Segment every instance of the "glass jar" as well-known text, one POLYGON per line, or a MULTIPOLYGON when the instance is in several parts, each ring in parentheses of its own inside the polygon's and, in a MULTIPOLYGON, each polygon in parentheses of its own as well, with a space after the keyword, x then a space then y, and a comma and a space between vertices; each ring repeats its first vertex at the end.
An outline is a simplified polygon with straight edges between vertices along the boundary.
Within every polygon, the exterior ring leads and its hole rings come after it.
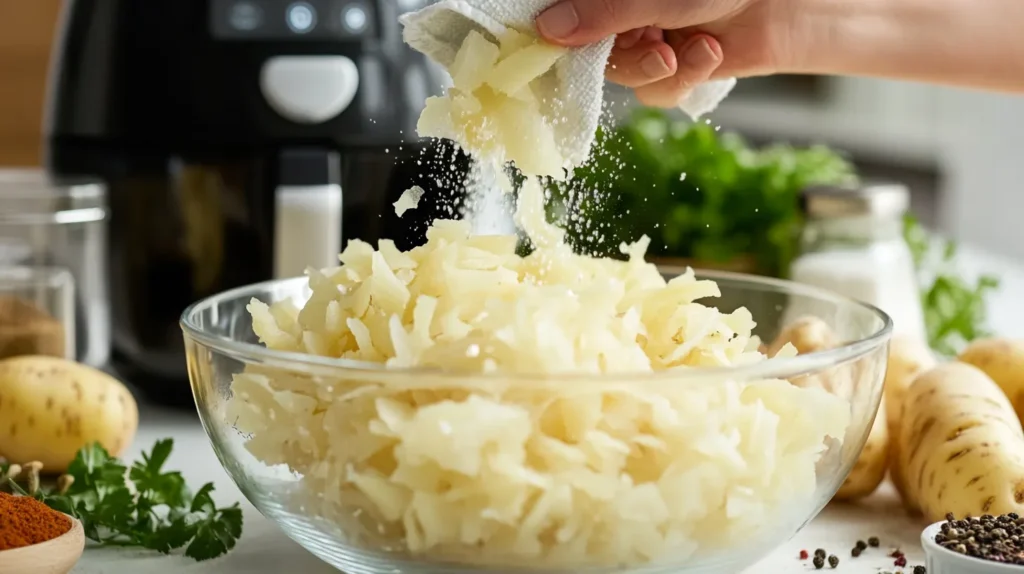
POLYGON ((69 270, 58 268, 6 267, 0 266, 0 360, 11 357, 25 355, 43 355, 71 359, 75 358, 76 344, 74 280, 69 270))
MULTIPOLYGON (((900 184, 875 184, 855 187, 814 187, 805 192, 807 219, 801 242, 801 254, 793 264, 791 271, 793 280, 828 289, 854 299, 874 305, 890 315, 894 322, 894 333, 927 341, 920 291, 912 255, 903 237, 903 219, 909 207, 909 190, 900 184)), ((812 313, 808 310, 798 310, 802 313, 812 313)))
POLYGON ((68 353, 68 357, 95 367, 103 367, 109 359, 111 345, 110 312, 107 277, 106 240, 107 199, 105 185, 95 180, 52 180, 43 171, 34 169, 0 169, 0 268, 9 271, 14 268, 44 269, 51 275, 59 275, 62 270, 66 271, 72 286, 62 290, 74 295, 73 321, 65 321, 74 330, 68 340, 73 347, 68 353))

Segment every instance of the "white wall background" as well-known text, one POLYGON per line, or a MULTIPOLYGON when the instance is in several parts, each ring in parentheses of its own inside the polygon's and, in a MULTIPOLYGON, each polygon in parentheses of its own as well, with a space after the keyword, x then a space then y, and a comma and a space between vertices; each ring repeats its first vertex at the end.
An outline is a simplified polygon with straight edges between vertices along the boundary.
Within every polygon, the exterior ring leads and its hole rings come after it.
POLYGON ((942 166, 949 166, 943 222, 953 234, 980 247, 1024 260, 1024 97, 975 93, 946 90, 940 93, 939 101, 942 114, 941 155, 942 166))

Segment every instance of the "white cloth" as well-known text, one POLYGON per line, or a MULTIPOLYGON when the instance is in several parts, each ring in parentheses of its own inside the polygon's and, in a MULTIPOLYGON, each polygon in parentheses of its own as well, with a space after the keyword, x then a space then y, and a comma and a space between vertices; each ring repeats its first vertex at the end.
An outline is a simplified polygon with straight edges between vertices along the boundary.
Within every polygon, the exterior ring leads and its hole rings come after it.
MULTIPOLYGON (((421 10, 403 15, 401 19, 406 43, 448 69, 467 35, 474 30, 497 37, 510 27, 520 30, 535 30, 534 19, 557 0, 442 0, 421 10)), ((603 105, 604 74, 614 42, 614 36, 594 44, 574 49, 556 65, 554 88, 557 92, 559 101, 569 103, 554 110, 544 110, 550 114, 564 158, 576 166, 586 160, 593 144, 603 105)), ((714 110, 729 93, 737 82, 733 79, 708 82, 696 87, 680 104, 680 108, 694 120, 714 110)))

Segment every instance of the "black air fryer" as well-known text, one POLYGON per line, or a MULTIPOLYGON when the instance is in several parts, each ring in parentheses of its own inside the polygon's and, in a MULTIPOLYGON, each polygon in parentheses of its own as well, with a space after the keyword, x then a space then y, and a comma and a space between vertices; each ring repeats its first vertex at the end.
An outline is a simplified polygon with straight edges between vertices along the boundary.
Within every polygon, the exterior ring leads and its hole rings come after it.
POLYGON ((343 240, 392 238, 404 249, 422 243, 428 222, 439 216, 467 168, 465 158, 415 140, 415 124, 426 98, 441 91, 446 75, 402 42, 398 14, 423 7, 424 0, 67 0, 51 80, 47 133, 47 168, 57 176, 97 176, 107 182, 110 202, 110 282, 115 368, 150 397, 164 404, 191 406, 179 316, 190 303, 226 289, 279 277, 300 275, 306 266, 335 266, 343 240), (399 219, 391 205, 413 184, 428 192, 422 206, 399 219), (444 166, 441 182, 427 166, 444 166))

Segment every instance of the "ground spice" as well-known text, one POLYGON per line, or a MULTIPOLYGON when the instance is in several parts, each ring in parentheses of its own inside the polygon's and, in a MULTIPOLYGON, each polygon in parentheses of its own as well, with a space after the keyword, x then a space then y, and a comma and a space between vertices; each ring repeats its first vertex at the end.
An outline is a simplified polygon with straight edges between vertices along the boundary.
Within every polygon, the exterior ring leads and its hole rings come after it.
POLYGON ((71 528, 72 524, 69 517, 51 509, 34 498, 22 496, 15 496, 0 492, 0 551, 24 547, 48 541, 67 533, 71 528))
POLYGON ((65 357, 65 331, 62 323, 30 301, 17 297, 0 295, 0 359, 26 355, 40 355, 65 357))

